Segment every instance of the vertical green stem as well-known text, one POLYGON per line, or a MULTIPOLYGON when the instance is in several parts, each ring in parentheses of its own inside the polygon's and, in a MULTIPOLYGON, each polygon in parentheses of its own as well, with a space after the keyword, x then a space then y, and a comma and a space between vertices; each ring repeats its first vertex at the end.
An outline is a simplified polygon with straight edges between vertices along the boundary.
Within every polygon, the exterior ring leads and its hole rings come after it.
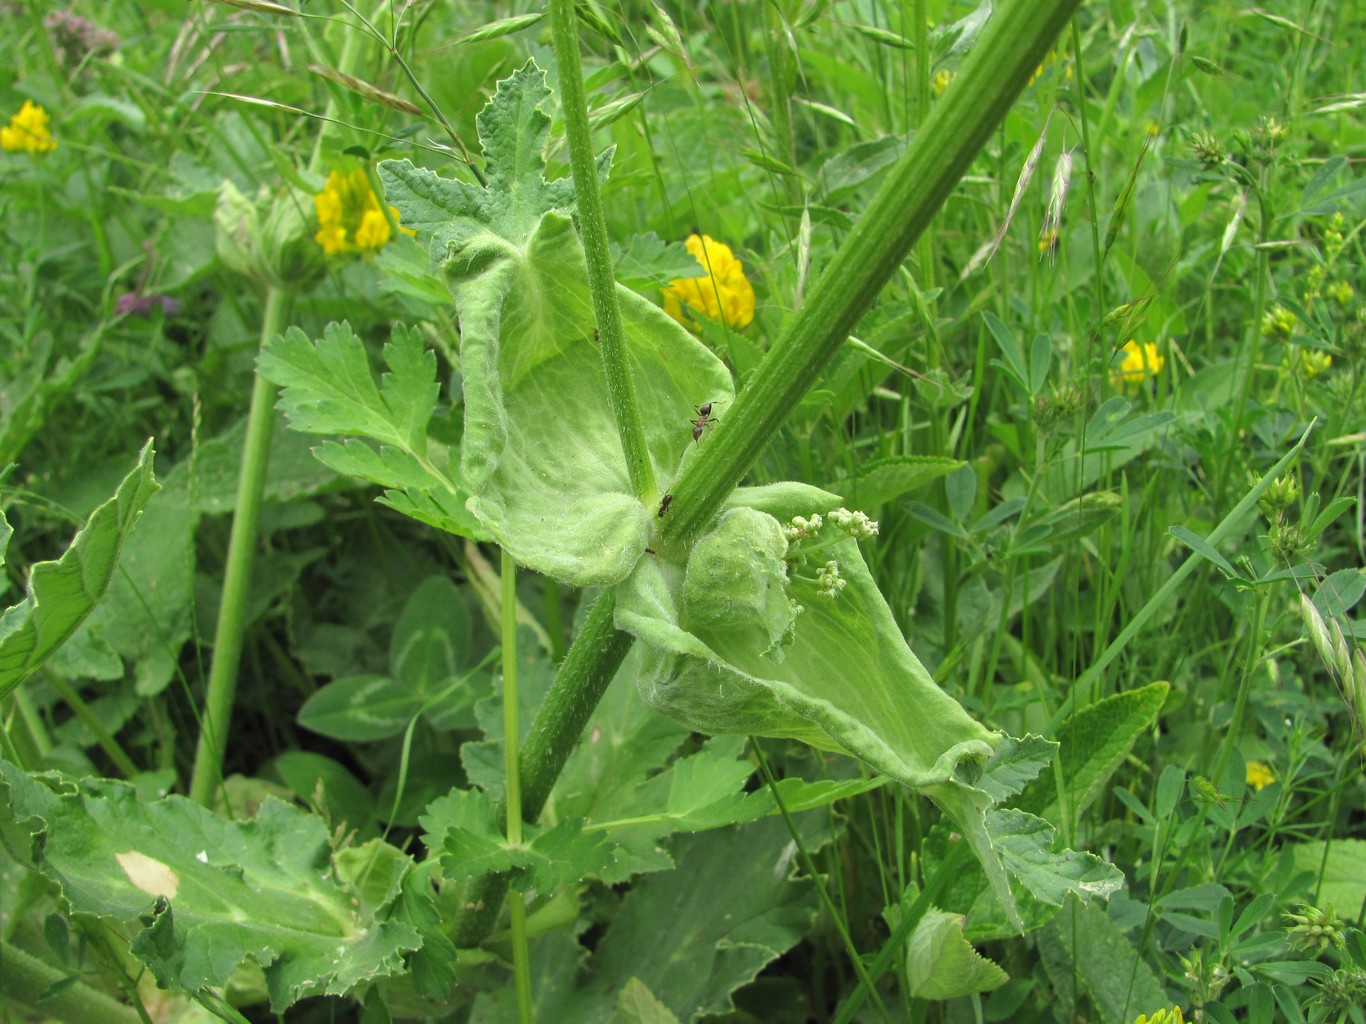
POLYGON ((1252 626, 1248 640, 1248 645, 1235 700, 1234 710, 1213 771, 1210 776, 1215 785, 1219 785, 1241 733, 1253 677, 1260 662, 1263 649, 1263 637, 1270 599, 1268 586, 1261 586, 1256 591, 1252 626))
MULTIPOLYGON (((516 562, 504 548, 501 554, 501 649, 503 676, 503 710, 505 762, 506 835, 509 845, 517 848, 523 841, 520 775, 516 616, 516 562)), ((532 1024, 532 1010, 529 953, 526 928, 525 906, 521 898, 515 895, 510 904, 511 936, 519 1019, 523 1024, 532 1024)))
POLYGON ((71 1022, 75 1024, 141 1024, 137 1011, 107 994, 79 980, 48 998, 43 998, 54 986, 70 977, 72 972, 51 965, 8 943, 0 942, 0 963, 4 969, 4 982, 0 998, 28 1008, 39 1017, 71 1022))
MULTIPOLYGON (((190 798, 207 806, 221 777, 222 763, 234 699, 246 623, 245 614, 271 442, 276 388, 258 374, 253 388, 222 591, 204 714, 189 792, 190 798)), ((285 329, 293 290, 273 285, 268 288, 261 335, 262 343, 285 329)))
POLYGON ((725 427, 725 444, 719 438, 687 465, 673 488, 672 511, 661 527, 659 541, 667 549, 687 543, 710 519, 819 376, 895 272, 996 128, 1077 6, 1080 0, 1037 0, 1033 3, 1000 5, 961 71, 935 105, 903 156, 889 170, 881 188, 823 272, 798 315, 792 317, 731 408, 725 427))
MULTIPOLYGON (((533 821, 540 815, 552 788, 588 720, 635 639, 614 628, 615 594, 607 590, 597 599, 565 657, 555 681, 535 717, 520 756, 523 819, 533 821)), ((494 927, 508 883, 506 875, 485 875, 467 884, 461 892, 461 905, 452 928, 455 945, 466 948, 477 945, 494 927)))
POLYGON ((575 189, 579 228, 583 241, 602 361, 607 382, 608 396, 623 448, 633 491, 642 501, 653 502, 657 491, 626 354, 625 343, 594 156, 583 81, 574 0, 551 0, 550 9, 553 44, 558 66, 560 90, 575 189))
MULTIPOLYGON (((815 296, 794 317, 733 408, 747 410, 737 424, 734 413, 727 421, 727 444, 712 443, 688 466, 674 491, 673 509, 662 531, 662 544, 682 545, 709 520, 826 365, 838 353, 857 319, 868 309, 1005 114, 1081 0, 1038 0, 1030 4, 1004 5, 992 19, 961 74, 954 81, 818 283, 815 296), (684 480, 693 503, 679 499, 684 480)), ((522 753, 523 817, 536 819, 569 754, 634 639, 613 627, 615 595, 607 590, 594 604, 535 720, 522 753)), ((507 886, 506 876, 486 875, 463 887, 452 935, 458 947, 478 945, 494 926, 507 886)), ((587 148, 586 114, 576 130, 568 91, 582 92, 572 0, 555 0, 551 7, 559 57, 560 40, 576 39, 561 58, 560 75, 571 148, 576 131, 587 148)), ((581 216, 588 221, 585 200, 601 206, 592 174, 581 185, 576 157, 575 166, 581 216)))

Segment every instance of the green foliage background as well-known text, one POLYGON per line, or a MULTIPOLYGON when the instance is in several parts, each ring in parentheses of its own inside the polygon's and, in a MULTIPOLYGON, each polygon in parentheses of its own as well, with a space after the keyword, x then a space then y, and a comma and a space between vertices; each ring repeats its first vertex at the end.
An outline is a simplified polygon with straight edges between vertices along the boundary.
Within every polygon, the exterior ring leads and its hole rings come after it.
MULTIPOLYGON (((17 1019, 233 1018, 513 1020, 515 935, 456 950, 461 882, 491 868, 515 872, 538 1020, 1131 1020, 1173 1006, 1214 1021, 1361 1020, 1366 978, 1362 747, 1366 685, 1362 484, 1366 333, 1358 60, 1366 16, 1357 4, 1087 3, 878 300, 751 469, 746 483, 805 482, 870 515, 881 531, 838 555, 859 595, 826 620, 825 653, 855 636, 873 672, 890 661, 861 630, 905 635, 919 684, 962 705, 972 735, 1046 735, 1059 751, 1012 745, 975 780, 993 846, 1016 872, 1017 928, 938 804, 830 748, 869 755, 842 725, 766 727, 768 708, 743 725, 766 739, 697 735, 642 702, 678 629, 622 599, 617 618, 671 639, 631 653, 521 845, 505 840, 500 617, 517 619, 520 730, 530 725, 598 585, 664 594, 647 554, 673 474, 725 435, 734 402, 979 39, 991 5, 964 3, 590 4, 578 14, 598 170, 659 495, 633 496, 597 365, 563 358, 591 346, 592 316, 572 214, 558 68, 538 5, 449 3, 55 5, 26 0, 0 10, 0 121, 31 99, 52 115, 53 153, 0 153, 7 306, 0 314, 0 522, 5 538, 0 654, 0 998, 17 1019), (285 388, 270 447, 229 746, 211 808, 187 801, 255 372, 285 388), (656 308, 669 279, 698 272, 680 243, 694 229, 732 246, 759 296, 752 326, 704 322, 696 339, 656 308), (327 173, 365 168, 410 228, 372 257, 323 260, 310 238, 327 173), (481 152, 480 112, 528 58, 548 70, 548 96, 519 110, 522 150, 481 152), (485 373, 505 321, 536 326, 511 392, 485 373), (300 284, 287 323, 257 361, 266 287, 283 277, 300 284), (226 248, 214 215, 227 182, 256 219, 226 248), (1156 344, 1162 369, 1132 383, 1114 374, 1127 341, 1156 344), (523 563, 514 610, 501 608, 495 540, 523 563), (432 240, 481 254, 462 278, 429 261, 432 240), (1124 875, 1108 902, 1065 895, 1108 887, 1102 861, 1124 875), (689 423, 708 400, 718 420, 695 445, 689 423), (507 473, 551 453, 554 480, 507 473), (510 247, 540 245, 555 259, 518 263, 510 247)), ((730 635, 710 637, 697 678, 709 688, 738 680, 730 635)), ((863 716, 908 743, 921 704, 863 716)), ((743 488, 732 503, 790 519, 788 503, 743 488)), ((832 677, 822 710, 867 693, 832 677)))

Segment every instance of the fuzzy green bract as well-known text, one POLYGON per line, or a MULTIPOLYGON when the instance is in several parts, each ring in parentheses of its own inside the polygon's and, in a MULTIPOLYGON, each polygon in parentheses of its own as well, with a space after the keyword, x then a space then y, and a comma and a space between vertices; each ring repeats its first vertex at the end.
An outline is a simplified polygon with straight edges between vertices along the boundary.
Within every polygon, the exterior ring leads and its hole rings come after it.
POLYGON ((848 752, 901 782, 918 787, 950 784, 961 761, 990 757, 998 736, 969 716, 933 679, 906 645, 853 540, 841 540, 822 555, 837 560, 848 586, 835 598, 820 594, 813 566, 785 572, 786 541, 776 518, 751 509, 735 508, 721 517, 714 532, 698 541, 686 570, 652 559, 643 560, 618 596, 617 624, 642 640, 649 650, 637 683, 646 702, 702 732, 796 737, 820 748, 848 752))
MULTIPOLYGON (((445 275, 459 314, 465 410, 460 482, 473 495, 466 504, 484 528, 523 565, 575 585, 612 584, 625 578, 645 550, 656 509, 633 495, 599 357, 583 249, 568 214, 573 201, 572 180, 545 181, 544 152, 550 119, 539 107, 550 94, 534 61, 504 81, 477 121, 486 159, 488 188, 452 181, 403 161, 386 161, 379 167, 387 198, 400 212, 402 223, 431 238, 432 261, 445 275)), ((733 397, 728 370, 708 349, 651 303, 618 285, 628 357, 655 477, 666 488, 692 443, 689 421, 696 405, 733 397)))

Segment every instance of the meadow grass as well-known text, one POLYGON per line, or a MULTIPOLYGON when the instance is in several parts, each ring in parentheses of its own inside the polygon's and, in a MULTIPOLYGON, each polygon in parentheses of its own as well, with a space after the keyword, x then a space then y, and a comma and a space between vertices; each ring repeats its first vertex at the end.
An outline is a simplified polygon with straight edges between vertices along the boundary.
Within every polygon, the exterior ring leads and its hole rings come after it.
MULTIPOLYGON (((426 1015, 475 1020, 516 1019, 513 984, 499 957, 542 966, 519 982, 522 1003, 567 1019, 866 1020, 1175 1020, 1357 1020, 1366 1001, 1363 591, 1366 587, 1366 295, 1358 5, 1303 2, 1280 8, 1114 0, 1084 4, 932 223, 749 471, 746 483, 800 480, 836 492, 880 523, 861 549, 900 629, 937 682, 991 728, 1063 739, 1060 756, 1019 802, 1058 827, 1059 845, 1104 856, 1126 880, 1108 903, 1026 904, 1026 933, 1005 926, 973 868, 935 882, 952 846, 937 805, 907 786, 881 785, 755 838, 756 859, 796 839, 795 874, 822 879, 791 933, 691 1005, 648 961, 620 968, 630 913, 671 891, 670 874, 589 872, 516 907, 530 915, 446 1005, 378 985, 295 1005, 288 1020, 426 1015), (949 997, 922 978, 924 952, 887 939, 932 905, 968 918, 968 936, 1011 980, 949 997), (586 948, 607 977, 647 979, 645 993, 565 996, 586 948), (1159 704, 1125 742, 1100 742, 1142 692, 1159 704)), ((306 439, 277 423, 247 578, 228 745, 194 768, 224 584, 243 430, 263 323, 297 324, 310 339, 344 319, 375 354, 403 320, 441 357, 432 442, 458 447, 463 433, 457 316, 421 248, 381 202, 385 243, 326 255, 313 237, 327 178, 400 157, 470 183, 482 172, 475 119, 499 82, 534 57, 554 89, 547 178, 571 169, 549 23, 532 4, 221 4, 7 4, 0 119, 41 106, 55 149, 26 114, 0 153, 7 309, 0 317, 0 463, 9 539, 7 606, 21 599, 29 565, 56 556, 152 436, 164 490, 92 623, 4 703, 4 758, 26 770, 129 779, 145 801, 175 790, 238 817, 274 792, 357 834, 419 853, 419 815, 453 786, 487 785, 497 703, 486 654, 518 635, 525 723, 584 617, 578 591, 526 571, 504 592, 492 550, 374 504, 374 489, 319 467, 306 439), (456 661, 487 697, 381 736, 315 728, 301 708, 331 680, 400 674, 394 636, 416 636, 414 590, 431 575, 446 577, 467 647, 456 661), (215 219, 224 180, 243 197, 235 220, 215 219)), ((727 244, 755 293, 752 323, 697 317, 693 327, 743 386, 807 299, 902 151, 953 85, 987 9, 946 1, 671 5, 627 1, 578 9, 588 119, 595 149, 616 147, 601 200, 619 277, 656 302, 687 235, 727 244)), ((37 996, 67 990, 188 1001, 152 991, 113 925, 63 924, 51 895, 8 853, 4 948, 46 963, 47 988, 5 990, 19 1013, 44 1014, 37 996)), ((850 782, 871 770, 792 740, 762 739, 742 754, 763 777, 850 782)), ((658 773, 703 748, 700 736, 640 740, 658 773)), ((718 838, 678 842, 678 887, 689 871, 718 838)), ((256 1020, 267 1003, 249 978, 230 999, 256 1020)), ((577 813, 574 791, 550 795, 546 823, 577 813)), ((720 404, 697 452, 738 421, 720 404)), ((653 916, 654 941, 668 950, 677 921, 653 916)))

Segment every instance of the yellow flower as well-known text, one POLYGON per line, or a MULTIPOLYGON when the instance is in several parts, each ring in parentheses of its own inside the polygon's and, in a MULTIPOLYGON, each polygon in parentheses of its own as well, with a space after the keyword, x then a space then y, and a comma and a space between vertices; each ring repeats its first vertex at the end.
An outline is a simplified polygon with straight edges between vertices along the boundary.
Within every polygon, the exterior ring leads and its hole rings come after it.
POLYGON ((935 76, 931 84, 931 88, 935 95, 943 95, 954 75, 953 71, 946 69, 941 69, 935 76))
POLYGON ((53 150, 58 146, 48 127, 50 115, 42 108, 25 99, 20 111, 11 117, 9 125, 0 129, 0 147, 8 151, 43 154, 53 150))
POLYGON ((1306 380, 1312 380, 1331 367, 1332 361, 1331 355, 1325 352, 1319 351, 1302 350, 1300 353, 1299 368, 1306 380))
POLYGON ((687 318, 684 307, 735 328, 743 328, 752 322, 755 309, 755 293, 743 270, 743 266, 729 247, 704 235, 693 234, 685 242, 687 249, 707 272, 704 276, 674 279, 663 293, 665 313, 690 329, 699 330, 699 326, 687 318))
POLYGON ((1122 385, 1131 390, 1137 389, 1145 380, 1158 374, 1165 364, 1165 360, 1154 343, 1145 343, 1141 346, 1131 339, 1122 348, 1123 359, 1118 365, 1112 367, 1111 375, 1117 387, 1122 385))
POLYGON ((1298 318, 1295 313, 1283 306, 1278 304, 1273 306, 1264 314, 1261 326, 1261 332, 1264 337, 1273 338, 1288 339, 1293 334, 1298 323, 1298 318))
MULTIPOLYGON (((390 224, 370 183, 365 170, 361 168, 344 175, 336 171, 331 173, 322 192, 314 197, 320 227, 314 238, 327 255, 376 251, 383 248, 391 238, 390 224)), ((390 205, 389 209, 397 222, 398 211, 390 205)), ((414 234, 413 229, 401 228, 405 233, 414 234)))
POLYGON ((1348 305, 1355 297, 1355 293, 1351 284, 1344 281, 1337 281, 1327 286, 1326 290, 1330 297, 1342 305, 1348 305))
POLYGON ((1246 783, 1258 791, 1276 780, 1274 775, 1269 765, 1261 761, 1254 760, 1246 762, 1246 783))
POLYGON ((1177 1006, 1169 1010, 1165 1009, 1159 1010, 1152 1016, 1141 1014, 1135 1019, 1134 1024, 1185 1024, 1181 1008, 1177 1006))

